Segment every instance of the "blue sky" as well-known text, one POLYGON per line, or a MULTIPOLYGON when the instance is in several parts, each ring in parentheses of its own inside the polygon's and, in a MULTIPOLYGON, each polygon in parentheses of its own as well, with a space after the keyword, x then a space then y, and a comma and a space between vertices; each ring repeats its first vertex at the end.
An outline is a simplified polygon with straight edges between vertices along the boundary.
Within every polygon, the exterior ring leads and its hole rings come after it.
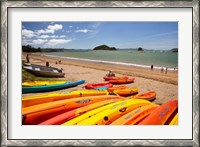
POLYGON ((141 47, 145 49, 166 50, 178 47, 178 22, 22 22, 22 45, 30 45, 34 47, 49 48, 55 48, 78 49, 92 49, 97 46, 105 44, 111 47, 122 48, 136 48, 141 47))

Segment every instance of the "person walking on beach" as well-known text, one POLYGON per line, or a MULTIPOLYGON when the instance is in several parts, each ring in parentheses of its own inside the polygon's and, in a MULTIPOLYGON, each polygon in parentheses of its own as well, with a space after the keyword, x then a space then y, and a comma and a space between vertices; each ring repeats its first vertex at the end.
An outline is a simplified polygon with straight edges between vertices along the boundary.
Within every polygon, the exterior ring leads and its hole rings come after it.
POLYGON ((153 65, 151 65, 151 70, 153 70, 153 65))
POLYGON ((49 66, 49 62, 47 60, 46 65, 48 68, 49 66))
POLYGON ((162 65, 161 69, 161 73, 163 73, 164 69, 162 65))
POLYGON ((167 72, 168 68, 166 66, 165 70, 165 74, 167 74, 167 72))
POLYGON ((27 63, 30 63, 29 54, 28 55, 27 53, 26 58, 27 63))

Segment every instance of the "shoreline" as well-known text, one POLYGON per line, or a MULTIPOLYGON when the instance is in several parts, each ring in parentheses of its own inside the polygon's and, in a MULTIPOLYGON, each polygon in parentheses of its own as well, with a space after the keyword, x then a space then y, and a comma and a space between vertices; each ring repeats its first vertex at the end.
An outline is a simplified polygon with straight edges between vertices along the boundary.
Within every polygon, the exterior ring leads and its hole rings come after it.
MULTIPOLYGON (((156 69, 152 71, 150 69, 135 67, 130 67, 119 65, 115 65, 103 63, 86 62, 69 59, 65 59, 57 57, 49 57, 42 54, 32 53, 28 53, 30 56, 30 63, 34 64, 43 65, 48 61, 50 66, 58 68, 63 68, 65 74, 65 78, 59 78, 60 80, 73 81, 81 80, 82 79, 86 81, 85 83, 72 88, 54 91, 53 93, 58 92, 69 92, 75 90, 81 90, 85 89, 85 85, 91 83, 100 83, 105 82, 103 78, 108 72, 109 70, 113 70, 116 76, 127 76, 136 78, 135 82, 130 84, 125 84, 128 88, 135 87, 139 87, 139 94, 144 93, 148 91, 155 91, 157 94, 157 99, 153 102, 160 104, 168 101, 174 99, 178 99, 178 73, 170 70, 167 74, 163 73, 156 69), (57 64, 54 62, 61 60, 61 64, 57 64)), ((31 93, 29 94, 24 94, 21 96, 25 97, 33 95, 43 94, 45 93, 31 93)), ((22 58, 24 61, 27 53, 22 53, 22 58)), ((46 92, 51 94, 52 92, 46 92)))
MULTIPOLYGON (((42 54, 45 56, 54 58, 58 58, 58 57, 62 59, 66 59, 80 61, 93 62, 98 63, 102 63, 114 65, 118 65, 132 67, 136 67, 148 69, 151 67, 147 65, 137 64, 122 62, 118 62, 103 60, 97 60, 89 59, 85 58, 87 59, 82 58, 68 57, 58 56, 54 55, 42 54)), ((161 70, 162 67, 160 66, 155 66, 152 68, 156 69, 161 70)), ((176 71, 177 73, 177 69, 171 68, 169 66, 168 70, 171 71, 176 71)))

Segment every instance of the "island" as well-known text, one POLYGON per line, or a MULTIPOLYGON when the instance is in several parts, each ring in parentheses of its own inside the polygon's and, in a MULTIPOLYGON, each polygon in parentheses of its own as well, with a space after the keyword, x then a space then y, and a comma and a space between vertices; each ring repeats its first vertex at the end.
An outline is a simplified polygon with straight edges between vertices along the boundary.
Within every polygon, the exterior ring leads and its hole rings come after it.
POLYGON ((144 49, 140 47, 139 46, 138 51, 144 51, 144 49))
POLYGON ((174 48, 170 50, 173 52, 178 52, 178 48, 174 48))
POLYGON ((106 45, 101 45, 96 47, 92 50, 118 50, 114 47, 110 47, 106 45))

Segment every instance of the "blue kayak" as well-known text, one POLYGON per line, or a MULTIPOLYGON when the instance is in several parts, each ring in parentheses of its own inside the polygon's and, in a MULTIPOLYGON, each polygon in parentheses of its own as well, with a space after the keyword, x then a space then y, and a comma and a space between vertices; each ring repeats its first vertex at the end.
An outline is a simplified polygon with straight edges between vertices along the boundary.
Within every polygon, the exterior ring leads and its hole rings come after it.
POLYGON ((22 87, 22 94, 27 93, 31 93, 42 92, 46 92, 50 91, 59 90, 61 89, 73 87, 81 84, 85 83, 85 80, 78 80, 80 81, 72 82, 67 82, 63 84, 56 84, 52 85, 38 86, 26 87, 22 87))

